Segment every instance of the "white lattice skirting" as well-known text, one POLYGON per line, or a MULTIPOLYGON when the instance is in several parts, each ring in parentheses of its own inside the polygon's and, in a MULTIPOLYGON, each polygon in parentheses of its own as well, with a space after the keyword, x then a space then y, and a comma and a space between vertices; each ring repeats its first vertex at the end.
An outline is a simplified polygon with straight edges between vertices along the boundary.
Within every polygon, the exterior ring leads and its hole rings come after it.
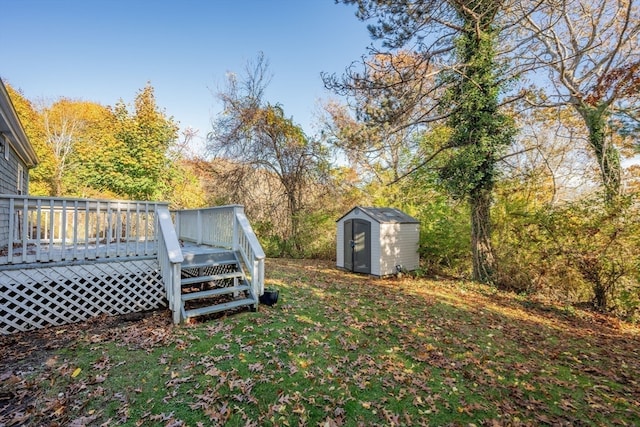
POLYGON ((156 259, 145 260, 126 261, 0 271, 0 330, 2 334, 7 334, 41 328, 51 325, 60 325, 83 321, 100 314, 117 315, 155 309, 166 306, 165 292, 156 259))

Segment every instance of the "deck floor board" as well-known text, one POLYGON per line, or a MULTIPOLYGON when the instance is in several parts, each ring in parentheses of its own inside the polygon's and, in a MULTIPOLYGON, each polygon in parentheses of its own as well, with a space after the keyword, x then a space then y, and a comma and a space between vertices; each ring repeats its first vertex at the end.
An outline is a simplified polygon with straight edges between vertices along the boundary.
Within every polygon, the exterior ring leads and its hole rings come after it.
MULTIPOLYGON (((144 257, 156 256, 158 247, 157 242, 134 242, 106 243, 82 245, 75 247, 64 246, 56 244, 42 244, 39 249, 36 245, 31 244, 27 246, 27 260, 23 260, 23 246, 14 247, 11 262, 9 262, 7 247, 0 248, 0 270, 3 265, 42 264, 55 262, 83 260, 87 261, 109 259, 144 257)), ((195 244, 190 242, 182 242, 182 252, 186 263, 193 262, 199 256, 204 256, 214 254, 222 254, 230 251, 227 249, 195 244)))

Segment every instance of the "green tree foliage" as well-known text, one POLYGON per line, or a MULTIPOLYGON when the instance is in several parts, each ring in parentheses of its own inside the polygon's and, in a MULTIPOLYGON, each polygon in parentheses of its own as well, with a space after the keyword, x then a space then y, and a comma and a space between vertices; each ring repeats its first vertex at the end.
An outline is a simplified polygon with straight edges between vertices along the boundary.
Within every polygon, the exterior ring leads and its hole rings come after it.
POLYGON ((117 192, 111 182, 114 177, 108 172, 116 160, 126 154, 115 138, 116 121, 113 112, 110 108, 97 104, 88 104, 83 111, 83 119, 85 124, 82 131, 74 145, 73 161, 71 170, 74 177, 74 186, 67 185, 67 194, 85 197, 110 198, 125 198, 124 194, 117 192))
POLYGON ((365 72, 359 73, 350 69, 342 80, 325 76, 325 85, 343 94, 350 94, 356 99, 364 93, 367 99, 378 97, 378 103, 366 102, 366 106, 377 105, 382 114, 368 114, 366 118, 380 126, 389 126, 399 131, 412 127, 419 133, 428 132, 430 124, 445 120, 452 130, 451 138, 443 144, 431 147, 419 153, 422 159, 414 162, 413 172, 443 156, 446 160, 441 164, 440 180, 454 197, 467 200, 470 204, 473 275, 475 280, 492 282, 494 278, 495 262, 491 241, 490 207, 498 170, 497 163, 510 143, 514 133, 513 121, 499 111, 499 103, 509 81, 503 77, 505 69, 497 58, 496 49, 502 27, 497 23, 504 6, 503 1, 495 0, 461 1, 453 0, 443 3, 429 0, 414 2, 390 2, 382 0, 346 0, 343 2, 358 5, 357 16, 363 20, 377 20, 369 28, 373 38, 380 39, 389 52, 375 53, 375 57, 399 55, 412 58, 410 62, 389 60, 364 62, 365 72), (409 56, 405 53, 412 43, 414 49, 409 56))
POLYGON ((171 207, 175 209, 193 208, 211 206, 207 204, 206 195, 202 181, 198 178, 196 162, 192 162, 190 157, 197 157, 195 156, 189 156, 189 147, 193 139, 197 137, 197 131, 189 128, 182 131, 182 140, 178 143, 171 146, 168 151, 168 158, 169 166, 167 172, 163 178, 166 193, 164 199, 168 201, 171 207))
POLYGON ((10 93, 27 134, 33 144, 40 161, 39 165, 30 172, 30 193, 36 195, 65 196, 151 200, 167 200, 175 207, 196 207, 205 205, 205 195, 194 171, 183 158, 178 146, 178 126, 156 104, 153 87, 148 85, 139 91, 135 99, 133 112, 121 101, 113 108, 90 102, 61 98, 49 104, 42 103, 37 109, 26 99, 9 87, 10 93))
POLYGON ((493 24, 494 15, 498 12, 499 2, 480 2, 484 13, 478 19, 475 12, 468 16, 463 7, 460 12, 466 24, 458 40, 457 48, 461 69, 448 75, 452 83, 445 99, 454 106, 448 121, 452 134, 450 141, 454 153, 440 171, 440 176, 449 192, 455 197, 467 199, 470 205, 471 213, 473 264, 473 278, 482 281, 493 281, 496 267, 491 240, 491 211, 492 195, 499 171, 497 164, 512 141, 515 130, 513 122, 507 115, 499 112, 498 103, 502 88, 499 75, 500 69, 495 60, 496 30, 493 24))
POLYGON ((168 168, 167 149, 178 139, 178 127, 170 117, 166 117, 165 113, 159 109, 156 103, 153 87, 149 84, 138 93, 134 102, 134 112, 130 114, 123 102, 119 102, 114 109, 116 131, 115 135, 116 141, 124 155, 115 160, 113 167, 108 167, 114 179, 110 183, 111 189, 132 199, 147 200, 160 200, 167 192, 164 186, 163 177, 168 168))
POLYGON ((600 311, 613 312, 623 317, 638 320, 640 313, 640 277, 638 268, 640 264, 640 214, 636 197, 622 197, 604 204, 606 193, 554 206, 539 204, 534 200, 527 200, 514 191, 509 196, 500 198, 495 216, 500 219, 497 232, 501 241, 498 251, 501 280, 512 289, 520 292, 537 293, 568 303, 589 303, 600 311), (611 203, 615 203, 615 209, 611 209, 611 203))
POLYGON ((50 178, 52 196, 81 196, 95 192, 88 189, 86 178, 92 174, 91 169, 87 167, 92 159, 96 154, 96 146, 106 145, 106 140, 113 131, 111 111, 99 104, 85 101, 60 98, 51 104, 41 106, 40 113, 44 125, 46 141, 53 154, 54 166, 53 172, 50 178))

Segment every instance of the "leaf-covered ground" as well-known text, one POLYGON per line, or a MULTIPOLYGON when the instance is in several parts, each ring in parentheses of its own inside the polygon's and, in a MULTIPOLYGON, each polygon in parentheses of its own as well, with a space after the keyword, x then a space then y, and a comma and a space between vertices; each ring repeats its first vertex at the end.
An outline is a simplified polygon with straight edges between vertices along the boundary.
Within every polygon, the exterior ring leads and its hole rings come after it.
POLYGON ((97 319, 84 323, 0 338, 0 426, 27 425, 233 426, 450 425, 640 425, 640 334, 638 329, 592 313, 549 305, 469 283, 402 278, 376 279, 338 271, 327 261, 268 260, 267 269, 268 285, 280 288, 280 301, 273 307, 261 306, 258 313, 242 312, 189 325, 172 326, 168 312, 97 319))

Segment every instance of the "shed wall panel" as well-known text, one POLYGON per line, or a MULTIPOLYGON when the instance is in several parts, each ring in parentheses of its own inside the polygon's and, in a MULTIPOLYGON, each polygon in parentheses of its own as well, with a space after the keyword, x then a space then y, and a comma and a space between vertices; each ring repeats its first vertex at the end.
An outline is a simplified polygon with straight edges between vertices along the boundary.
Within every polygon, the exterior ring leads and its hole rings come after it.
POLYGON ((419 256, 418 252, 419 238, 419 224, 382 224, 382 233, 380 237, 380 249, 381 253, 380 262, 380 276, 396 274, 396 266, 400 265, 405 269, 410 271, 418 268, 419 264, 419 256))
POLYGON ((371 275, 381 276, 380 268, 381 270, 381 258, 382 256, 380 243, 379 245, 381 234, 381 224, 371 220, 371 275))
POLYGON ((336 261, 337 267, 342 268, 345 266, 344 259, 344 221, 340 221, 337 223, 336 246, 336 261))

